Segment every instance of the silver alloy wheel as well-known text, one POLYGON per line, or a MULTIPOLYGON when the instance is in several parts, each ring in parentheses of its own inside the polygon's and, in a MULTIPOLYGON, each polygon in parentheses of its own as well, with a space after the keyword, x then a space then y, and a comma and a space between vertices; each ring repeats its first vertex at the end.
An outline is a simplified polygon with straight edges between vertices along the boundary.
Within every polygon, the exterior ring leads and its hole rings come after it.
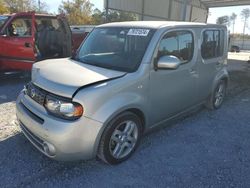
POLYGON ((137 142, 138 136, 138 128, 135 122, 130 120, 121 123, 118 125, 112 134, 111 138, 109 142, 109 150, 111 154, 114 158, 119 159, 123 158, 130 154, 131 152, 134 148, 137 142))
POLYGON ((218 87, 215 93, 215 98, 214 103, 215 107, 219 107, 222 103, 224 99, 225 93, 225 84, 223 83, 221 83, 218 87))

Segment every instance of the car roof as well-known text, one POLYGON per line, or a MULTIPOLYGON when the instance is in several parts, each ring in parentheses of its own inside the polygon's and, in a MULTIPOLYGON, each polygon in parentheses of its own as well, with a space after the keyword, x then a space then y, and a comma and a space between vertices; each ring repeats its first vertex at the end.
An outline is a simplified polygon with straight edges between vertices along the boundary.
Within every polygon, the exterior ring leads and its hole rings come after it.
MULTIPOLYGON (((9 16, 7 17, 12 16, 18 15, 23 16, 24 16, 30 13, 33 13, 31 12, 17 12, 19 13, 5 14, 0 15, 1 16, 9 16)), ((48 14, 43 14, 35 13, 35 16, 38 17, 49 17, 53 18, 58 17, 56 15, 48 14)))
POLYGON ((109 23, 98 26, 96 27, 138 27, 142 28, 159 29, 164 27, 173 26, 192 26, 209 27, 219 27, 226 28, 225 26, 216 24, 209 24, 193 22, 188 22, 170 21, 130 21, 126 22, 117 22, 109 23))

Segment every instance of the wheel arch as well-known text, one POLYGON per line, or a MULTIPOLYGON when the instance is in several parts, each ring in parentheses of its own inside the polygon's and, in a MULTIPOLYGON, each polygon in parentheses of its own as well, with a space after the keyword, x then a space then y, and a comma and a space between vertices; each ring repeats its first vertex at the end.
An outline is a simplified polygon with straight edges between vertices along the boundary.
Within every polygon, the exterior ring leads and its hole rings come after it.
POLYGON ((107 119, 103 124, 103 126, 98 135, 96 140, 94 152, 96 156, 98 152, 98 150, 102 136, 104 132, 107 127, 109 122, 111 121, 116 117, 122 114, 123 113, 127 112, 131 112, 135 114, 141 119, 142 123, 142 135, 145 131, 146 127, 146 116, 144 111, 137 107, 126 107, 128 108, 123 108, 119 110, 114 113, 108 118, 107 119))
POLYGON ((224 76, 224 77, 221 78, 221 80, 225 81, 226 85, 226 87, 228 87, 229 81, 229 77, 224 76))
POLYGON ((224 69, 218 74, 217 75, 214 80, 213 83, 210 93, 211 94, 213 92, 220 80, 222 80, 226 82, 226 87, 228 86, 229 82, 229 75, 226 69, 224 69))

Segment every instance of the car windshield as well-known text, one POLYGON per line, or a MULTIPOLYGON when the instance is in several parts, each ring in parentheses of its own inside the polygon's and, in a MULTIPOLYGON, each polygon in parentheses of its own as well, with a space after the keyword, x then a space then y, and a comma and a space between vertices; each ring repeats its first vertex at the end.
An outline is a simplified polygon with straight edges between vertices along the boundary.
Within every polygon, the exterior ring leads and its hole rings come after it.
POLYGON ((149 43, 155 31, 151 29, 133 28, 108 28, 97 28, 93 30, 87 38, 84 43, 81 47, 75 59, 84 63, 96 66, 119 71, 128 72, 133 72, 137 70, 140 64, 149 43))
POLYGON ((0 16, 0 29, 2 27, 9 17, 7 16, 0 16))

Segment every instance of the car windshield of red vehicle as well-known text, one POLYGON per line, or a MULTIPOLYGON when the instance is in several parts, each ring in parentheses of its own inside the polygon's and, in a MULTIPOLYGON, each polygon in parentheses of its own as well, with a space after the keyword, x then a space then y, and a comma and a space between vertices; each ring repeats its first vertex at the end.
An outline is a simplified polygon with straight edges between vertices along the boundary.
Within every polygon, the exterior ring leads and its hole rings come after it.
POLYGON ((2 27, 9 17, 7 16, 0 16, 0 29, 2 27))

